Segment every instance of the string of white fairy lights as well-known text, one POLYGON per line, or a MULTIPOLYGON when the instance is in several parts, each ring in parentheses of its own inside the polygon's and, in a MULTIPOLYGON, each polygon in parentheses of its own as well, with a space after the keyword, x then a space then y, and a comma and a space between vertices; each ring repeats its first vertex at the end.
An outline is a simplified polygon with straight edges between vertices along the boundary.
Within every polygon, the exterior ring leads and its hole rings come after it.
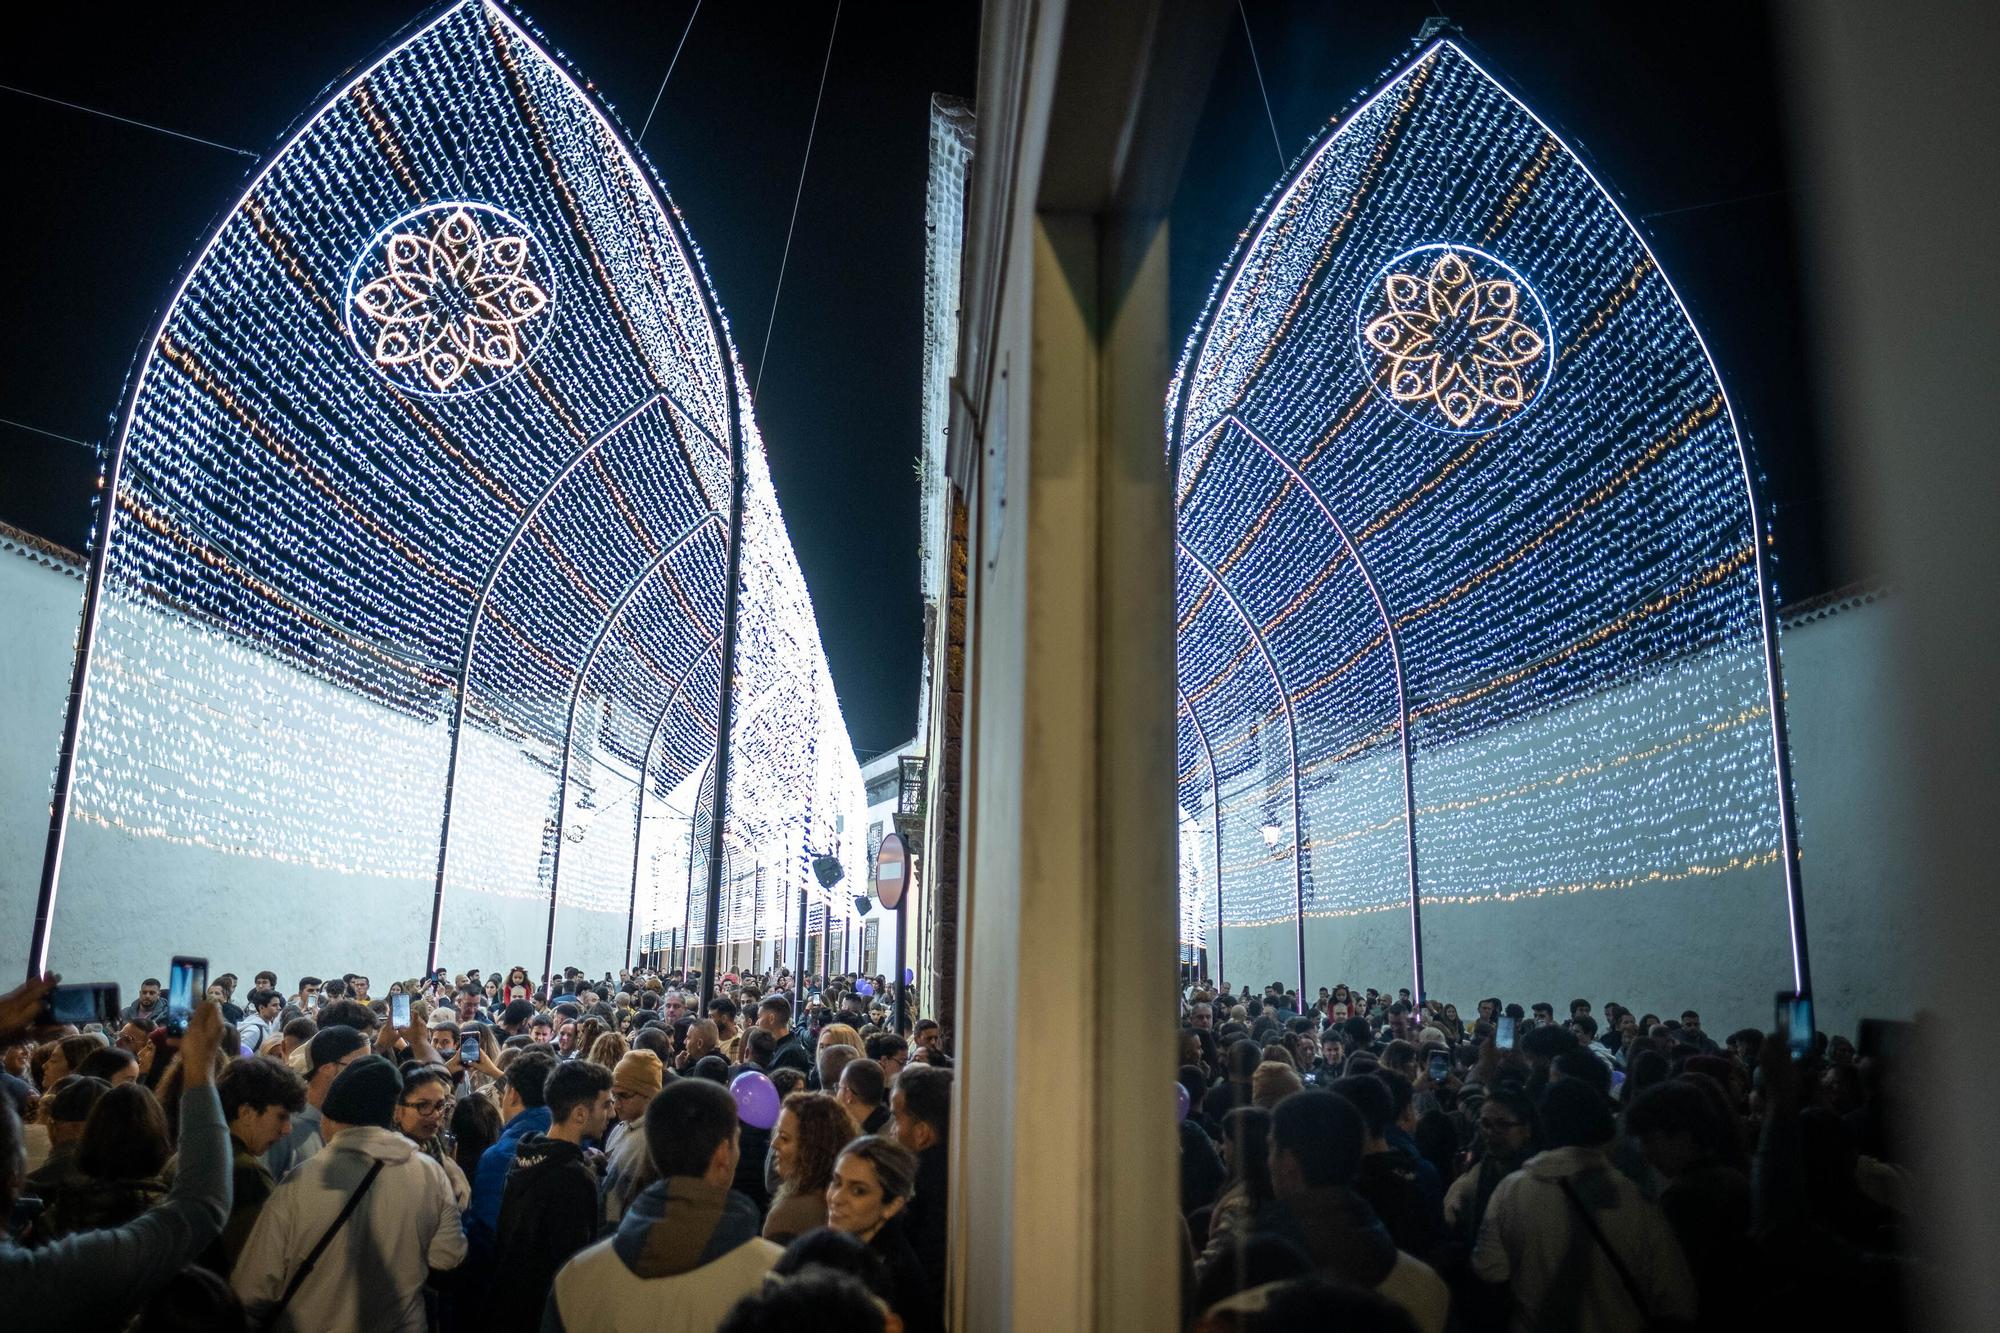
POLYGON ((1181 808, 1201 837, 1183 836, 1183 920, 1200 940, 1220 921, 1235 926, 1329 918, 1409 908, 1413 870, 1422 903, 1486 903, 1676 881, 1778 862, 1781 838, 1760 579, 1765 573, 1741 444, 1718 378, 1689 316, 1639 235, 1580 159, 1456 44, 1433 43, 1323 137, 1266 201, 1189 342, 1167 403, 1184 554, 1178 576, 1181 808), (1401 741, 1406 707, 1410 749, 1407 790, 1401 741))
MULTIPOLYGON (((730 824, 732 845, 773 865, 774 892, 819 894, 806 858, 831 843, 836 814, 860 816, 861 786, 801 575, 777 507, 732 346, 718 345, 702 263, 649 171, 592 97, 522 22, 494 5, 468 2, 441 12, 352 79, 285 142, 197 258, 140 366, 100 527, 110 520, 70 813, 80 824, 218 852, 217 889, 252 886, 257 862, 284 863, 420 886, 427 909, 448 806, 443 919, 520 932, 506 947, 528 956, 560 860, 559 961, 603 966, 622 944, 628 906, 650 930, 685 911, 685 829, 651 855, 641 787, 663 807, 714 755, 732 434, 741 435, 747 480, 730 824)), ((109 909, 117 886, 79 881, 66 888, 63 911, 109 909)))

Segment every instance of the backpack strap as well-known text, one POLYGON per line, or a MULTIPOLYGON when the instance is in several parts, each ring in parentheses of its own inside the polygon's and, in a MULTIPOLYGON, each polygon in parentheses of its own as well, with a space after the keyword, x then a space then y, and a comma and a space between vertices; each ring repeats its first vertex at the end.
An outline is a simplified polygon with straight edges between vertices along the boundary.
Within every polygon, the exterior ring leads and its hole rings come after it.
POLYGON ((374 1161, 354 1191, 348 1198, 340 1212, 293 1274, 278 1303, 265 1315, 267 1326, 274 1326, 334 1238, 349 1220, 383 1168, 384 1162, 378 1159, 374 1161))
POLYGON ((1566 1178, 1557 1178, 1557 1184, 1570 1203, 1577 1211, 1596 1243, 1609 1260, 1635 1306, 1644 1317, 1651 1318, 1650 1302, 1646 1298, 1634 1277, 1566 1178))

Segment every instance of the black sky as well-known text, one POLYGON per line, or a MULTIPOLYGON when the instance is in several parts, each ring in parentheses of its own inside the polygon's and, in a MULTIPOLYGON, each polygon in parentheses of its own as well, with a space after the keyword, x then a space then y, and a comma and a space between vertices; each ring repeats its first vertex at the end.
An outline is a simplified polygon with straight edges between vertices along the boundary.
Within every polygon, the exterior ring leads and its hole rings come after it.
MULTIPOLYGON (((916 505, 927 99, 933 91, 973 95, 978 17, 971 0, 847 0, 757 408, 776 488, 809 585, 855 747, 866 755, 906 740, 914 727, 918 632, 916 505)), ((1635 214, 1684 209, 1642 223, 1708 337, 1740 416, 1770 474, 1788 601, 1853 575, 1828 537, 1836 513, 1813 442, 1794 231, 1801 200, 1787 177, 1777 64, 1766 10, 1750 3, 1627 7, 1572 0, 1484 0, 1446 5, 1481 56, 1592 161, 1635 214)), ((0 418, 95 443, 108 433, 132 359, 193 247, 241 191, 254 160, 0 91, 0 171, 12 185, 10 260, 0 332, 0 418)), ((0 50, 0 82, 266 154, 344 69, 369 56, 429 5, 350 0, 334 6, 68 6, 0 50)), ((707 0, 644 142, 704 254, 742 355, 755 375, 833 8, 832 0, 707 0)), ((1231 25, 1173 217, 1173 311, 1181 328, 1197 317, 1213 276, 1281 168, 1240 26, 1231 25)), ((1400 58, 1432 4, 1253 0, 1247 6, 1286 159, 1400 58)), ((527 15, 637 132, 694 3, 574 0, 530 6, 527 15)), ((80 548, 97 466, 90 449, 0 424, 0 519, 80 548)))

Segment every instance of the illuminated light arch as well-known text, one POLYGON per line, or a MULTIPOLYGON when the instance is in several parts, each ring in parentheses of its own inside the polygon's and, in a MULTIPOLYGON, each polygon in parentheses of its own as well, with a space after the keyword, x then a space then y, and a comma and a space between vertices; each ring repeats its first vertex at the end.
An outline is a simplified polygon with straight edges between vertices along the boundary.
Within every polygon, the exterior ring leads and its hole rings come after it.
MULTIPOLYGON (((1269 196, 1213 291, 1169 392, 1167 431, 1181 539, 1214 554, 1215 586, 1181 580, 1177 640, 1184 715, 1186 752, 1222 753, 1273 709, 1224 685, 1204 703, 1222 652, 1204 606, 1225 579, 1288 689, 1282 703, 1296 738, 1305 918, 1327 921, 1405 910, 1415 992, 1425 992, 1423 907, 1675 882, 1738 868, 1782 865, 1792 984, 1810 984, 1765 528, 1758 516, 1757 479, 1706 345, 1643 238, 1601 183, 1557 135, 1454 41, 1429 44, 1317 141, 1269 196), (1391 892, 1389 830, 1401 830, 1402 901, 1391 892), (1347 577, 1365 585, 1370 614, 1340 602, 1347 577), (1362 665, 1379 652, 1389 659, 1387 679, 1362 665), (1302 710, 1339 724, 1319 735, 1302 710)), ((1283 920, 1284 875, 1249 864, 1217 886, 1231 929, 1283 920)), ((1190 809, 1196 773, 1184 762, 1180 790, 1190 809)))
POLYGON ((609 113, 520 20, 497 5, 468 0, 435 10, 334 90, 261 167, 189 265, 139 362, 104 474, 73 712, 66 726, 31 959, 46 960, 68 914, 118 906, 85 838, 134 839, 232 891, 270 873, 326 875, 385 912, 429 905, 431 953, 612 965, 637 926, 679 916, 678 895, 640 872, 645 792, 685 785, 714 754, 726 694, 716 658, 733 607, 735 682, 803 681, 730 733, 727 834, 779 868, 783 893, 824 901, 806 866, 862 808, 861 788, 807 595, 766 470, 743 376, 697 250, 650 168, 609 113), (631 798, 633 818, 598 819, 631 798))
MULTIPOLYGON (((1189 866, 1184 855, 1180 877, 1183 903, 1184 943, 1195 950, 1208 947, 1216 972, 1225 976, 1221 925, 1223 909, 1220 888, 1220 870, 1224 853, 1220 805, 1221 789, 1213 752, 1199 718, 1183 691, 1176 685, 1177 749, 1185 749, 1190 739, 1194 747, 1186 760, 1177 759, 1181 770, 1198 761, 1207 778, 1213 868, 1208 889, 1214 897, 1217 928, 1212 939, 1207 936, 1207 916, 1199 908, 1199 866, 1189 866), (1180 729, 1177 719, 1185 714, 1190 727, 1180 729)), ((1182 810, 1190 809, 1185 803, 1186 783, 1177 783, 1183 794, 1182 810)))

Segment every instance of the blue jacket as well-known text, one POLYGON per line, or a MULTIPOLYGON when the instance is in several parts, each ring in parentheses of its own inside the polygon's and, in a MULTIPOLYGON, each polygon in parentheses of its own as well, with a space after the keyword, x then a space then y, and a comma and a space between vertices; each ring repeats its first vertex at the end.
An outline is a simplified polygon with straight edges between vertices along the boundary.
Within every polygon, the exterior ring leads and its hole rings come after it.
POLYGON ((464 1228, 473 1255, 490 1255, 495 1247, 500 1211, 507 1178, 516 1157, 521 1140, 529 1133, 547 1133, 553 1121, 546 1106, 526 1109, 504 1127, 498 1140, 481 1155, 469 1202, 464 1214, 464 1228))

